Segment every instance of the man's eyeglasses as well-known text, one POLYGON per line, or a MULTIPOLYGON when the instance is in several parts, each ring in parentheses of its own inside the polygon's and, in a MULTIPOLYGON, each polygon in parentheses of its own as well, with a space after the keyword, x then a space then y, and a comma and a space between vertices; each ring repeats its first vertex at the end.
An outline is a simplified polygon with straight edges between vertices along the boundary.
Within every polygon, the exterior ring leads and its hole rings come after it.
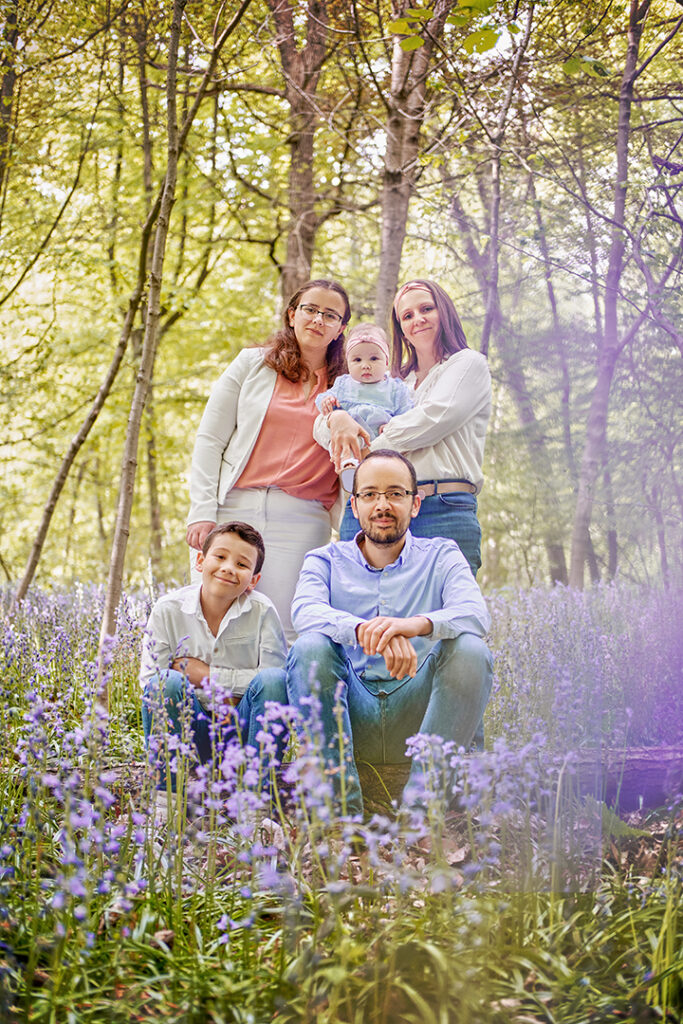
POLYGON ((320 315, 325 325, 330 326, 335 326, 343 320, 343 317, 337 313, 332 311, 323 311, 314 305, 301 303, 298 307, 305 315, 313 319, 320 315))
POLYGON ((383 491, 368 488, 355 493, 355 498, 365 503, 375 503, 382 494, 391 503, 399 503, 403 501, 408 497, 414 496, 417 492, 396 486, 383 491))

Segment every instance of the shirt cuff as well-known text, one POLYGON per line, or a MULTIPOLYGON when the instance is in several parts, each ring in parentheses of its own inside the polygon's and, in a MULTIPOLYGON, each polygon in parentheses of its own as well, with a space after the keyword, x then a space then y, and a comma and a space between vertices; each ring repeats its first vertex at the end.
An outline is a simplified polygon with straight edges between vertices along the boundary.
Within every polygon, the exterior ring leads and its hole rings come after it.
POLYGON ((224 692, 230 692, 232 696, 239 697, 244 695, 253 678, 257 673, 258 669, 238 669, 217 665, 211 667, 210 680, 212 685, 224 692))

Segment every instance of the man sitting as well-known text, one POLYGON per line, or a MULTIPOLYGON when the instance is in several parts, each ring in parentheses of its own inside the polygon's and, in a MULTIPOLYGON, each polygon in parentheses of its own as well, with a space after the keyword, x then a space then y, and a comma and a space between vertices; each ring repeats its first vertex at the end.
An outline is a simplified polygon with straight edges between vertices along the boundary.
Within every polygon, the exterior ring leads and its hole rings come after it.
MULTIPOLYGON (((264 559, 264 544, 260 533, 248 524, 235 521, 216 526, 206 538, 196 561, 202 581, 167 593, 152 608, 144 638, 140 674, 143 697, 142 715, 146 746, 149 742, 154 710, 166 709, 171 733, 181 737, 181 709, 188 708, 192 736, 201 762, 209 761, 220 730, 220 722, 211 723, 216 714, 216 704, 228 702, 235 706, 232 728, 222 728, 221 742, 238 735, 243 743, 259 747, 256 737, 267 700, 286 704, 285 674, 286 642, 278 615, 269 598, 254 591, 264 559)), ((275 739, 280 759, 287 736, 283 729, 275 739)), ((161 764, 158 790, 166 789, 165 767, 161 764)), ((175 790, 175 774, 170 775, 171 790, 175 790)))
MULTIPOLYGON (((484 712, 492 684, 492 658, 482 638, 491 622, 481 593, 456 542, 442 538, 422 539, 411 536, 408 526, 421 507, 413 465, 398 452, 377 449, 356 469, 351 504, 361 529, 353 541, 332 543, 312 551, 305 558, 292 605, 293 623, 299 635, 290 652, 286 673, 289 702, 300 708, 304 721, 313 714, 309 700, 312 678, 317 682, 326 764, 335 779, 337 796, 342 793, 338 716, 346 742, 344 813, 362 814, 362 797, 354 756, 375 765, 404 760, 407 738, 416 733, 433 734, 468 749, 484 712)), ((414 761, 406 788, 419 784, 423 769, 414 761)))

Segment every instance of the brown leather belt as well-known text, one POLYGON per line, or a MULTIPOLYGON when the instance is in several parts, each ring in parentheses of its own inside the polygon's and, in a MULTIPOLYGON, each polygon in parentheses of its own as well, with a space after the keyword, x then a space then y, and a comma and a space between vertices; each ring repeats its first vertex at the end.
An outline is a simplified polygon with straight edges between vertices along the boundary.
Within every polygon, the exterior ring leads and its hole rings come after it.
POLYGON ((460 492, 465 492, 475 494, 476 490, 475 486, 471 483, 467 481, 453 480, 433 480, 431 481, 418 482, 418 494, 423 498, 432 496, 436 494, 444 494, 460 492))

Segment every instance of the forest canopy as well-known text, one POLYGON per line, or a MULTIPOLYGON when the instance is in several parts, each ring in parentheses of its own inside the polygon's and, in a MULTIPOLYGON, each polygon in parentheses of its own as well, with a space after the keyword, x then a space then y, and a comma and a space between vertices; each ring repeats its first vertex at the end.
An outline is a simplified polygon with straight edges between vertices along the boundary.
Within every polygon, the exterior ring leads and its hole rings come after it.
POLYGON ((614 578, 651 582, 680 572, 683 513, 680 413, 683 343, 681 280, 683 209, 683 5, 673 0, 437 0, 425 7, 382 0, 245 0, 233 4, 112 0, 59 4, 51 0, 0 0, 0 336, 2 340, 0 571, 9 582, 21 580, 33 551, 35 579, 43 585, 106 578, 114 540, 124 448, 133 435, 132 506, 124 569, 129 582, 169 583, 187 574, 187 479, 194 434, 212 382, 241 347, 262 342, 279 323, 283 302, 309 275, 337 277, 348 289, 354 317, 385 321, 396 286, 410 276, 433 277, 453 296, 471 346, 487 354, 495 384, 482 498, 483 586, 614 578), (164 243, 163 273, 155 280, 153 251, 164 243), (139 401, 139 438, 130 433, 131 411, 139 401))

